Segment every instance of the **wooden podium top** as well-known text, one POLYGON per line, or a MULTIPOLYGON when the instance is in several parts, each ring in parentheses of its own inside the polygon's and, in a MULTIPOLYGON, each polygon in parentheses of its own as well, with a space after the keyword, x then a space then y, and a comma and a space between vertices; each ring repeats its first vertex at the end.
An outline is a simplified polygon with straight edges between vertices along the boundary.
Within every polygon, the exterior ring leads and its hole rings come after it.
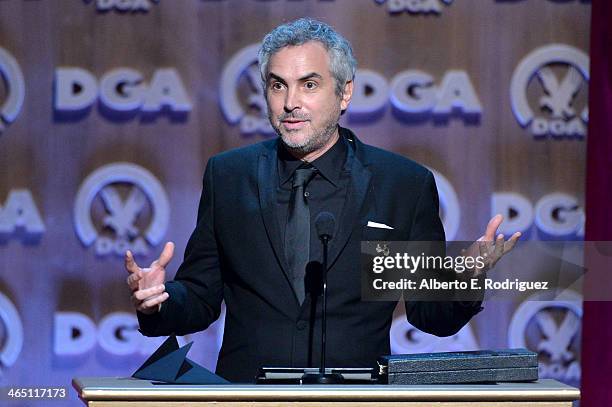
POLYGON ((184 402, 194 405, 213 403, 218 406, 222 405, 226 402, 248 402, 252 405, 285 405, 289 402, 306 405, 310 402, 333 402, 337 406, 349 401, 351 405, 368 405, 373 402, 380 406, 388 403, 413 406, 422 405, 418 402, 448 402, 441 405, 463 405, 467 402, 491 406, 504 405, 508 402, 513 402, 513 406, 524 405, 535 405, 540 404, 548 406, 570 406, 572 401, 579 399, 581 393, 577 389, 550 379, 529 383, 467 384, 453 385, 335 385, 331 386, 311 385, 180 385, 154 384, 149 381, 130 378, 94 378, 73 378, 73 385, 82 400, 90 406, 104 406, 141 405, 145 406, 180 405, 184 402))

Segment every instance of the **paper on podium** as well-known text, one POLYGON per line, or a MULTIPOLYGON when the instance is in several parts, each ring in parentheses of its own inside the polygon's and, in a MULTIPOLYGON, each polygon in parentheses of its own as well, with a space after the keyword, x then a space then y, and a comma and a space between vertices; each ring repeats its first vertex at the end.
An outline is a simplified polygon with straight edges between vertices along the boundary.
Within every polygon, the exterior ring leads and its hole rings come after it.
POLYGON ((179 348, 178 342, 175 336, 170 336, 144 363, 131 377, 173 384, 229 384, 230 382, 211 372, 207 369, 190 360, 186 356, 193 343, 193 342, 179 348))

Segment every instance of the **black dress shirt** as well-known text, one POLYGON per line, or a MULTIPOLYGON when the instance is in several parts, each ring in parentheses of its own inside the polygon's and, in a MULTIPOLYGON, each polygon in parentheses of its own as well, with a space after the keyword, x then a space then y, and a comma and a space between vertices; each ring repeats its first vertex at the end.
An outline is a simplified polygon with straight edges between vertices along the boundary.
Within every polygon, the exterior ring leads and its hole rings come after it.
MULTIPOLYGON (((344 170, 348 147, 344 137, 340 137, 336 143, 320 157, 310 163, 317 170, 314 176, 306 186, 304 194, 309 206, 311 222, 310 235, 310 261, 322 263, 322 244, 316 232, 315 221, 318 214, 324 211, 329 212, 335 216, 337 227, 346 197, 349 179, 349 173, 344 170)), ((285 226, 288 214, 293 174, 304 162, 294 157, 284 148, 278 148, 278 163, 279 185, 277 190, 278 220, 282 233, 281 241, 284 241, 285 226)))

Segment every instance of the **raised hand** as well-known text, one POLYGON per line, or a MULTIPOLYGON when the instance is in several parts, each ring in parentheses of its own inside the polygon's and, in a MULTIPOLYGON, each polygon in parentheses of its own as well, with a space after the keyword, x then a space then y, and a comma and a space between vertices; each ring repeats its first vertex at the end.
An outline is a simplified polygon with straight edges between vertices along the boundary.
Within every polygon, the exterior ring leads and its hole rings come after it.
POLYGON ((129 275, 127 279, 127 283, 132 293, 131 299, 136 310, 146 314, 151 314, 157 312, 163 302, 169 298, 169 294, 165 290, 165 269, 172 258, 174 250, 174 242, 167 242, 163 250, 158 259, 152 262, 148 269, 139 267, 135 261, 132 253, 128 250, 125 256, 125 268, 129 275))
POLYGON ((495 235, 504 218, 501 214, 497 214, 489 221, 484 234, 471 245, 464 254, 474 257, 481 256, 486 267, 474 270, 473 276, 476 276, 487 270, 492 268, 505 254, 512 250, 521 235, 520 231, 515 233, 506 241, 503 234, 495 235))

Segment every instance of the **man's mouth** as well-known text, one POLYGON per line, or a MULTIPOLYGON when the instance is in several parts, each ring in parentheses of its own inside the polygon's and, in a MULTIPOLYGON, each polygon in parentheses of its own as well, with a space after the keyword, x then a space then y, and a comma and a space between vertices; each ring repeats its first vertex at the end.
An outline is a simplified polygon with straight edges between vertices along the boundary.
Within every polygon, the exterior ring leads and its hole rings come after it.
POLYGON ((308 120, 301 119, 290 118, 282 120, 282 122, 285 128, 290 130, 299 129, 303 127, 307 121, 308 120))

